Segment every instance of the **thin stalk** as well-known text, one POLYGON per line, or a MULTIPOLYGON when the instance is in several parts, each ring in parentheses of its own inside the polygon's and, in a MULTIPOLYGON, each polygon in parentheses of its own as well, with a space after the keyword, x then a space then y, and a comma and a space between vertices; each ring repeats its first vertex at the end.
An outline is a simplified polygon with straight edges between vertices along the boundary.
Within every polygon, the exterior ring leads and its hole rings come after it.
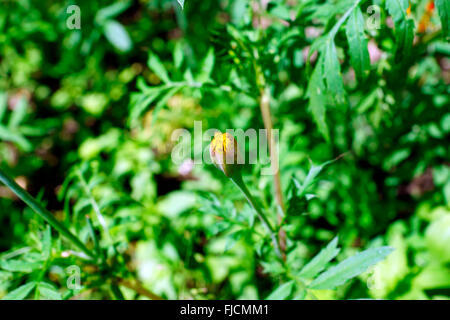
POLYGON ((139 282, 131 282, 127 280, 123 279, 118 279, 118 284, 133 290, 139 294, 143 296, 145 296, 153 300, 164 300, 163 298, 156 294, 143 287, 139 282))
POLYGON ((279 258, 283 259, 283 255, 281 249, 280 244, 277 237, 277 234, 274 229, 267 217, 261 208, 258 204, 254 199, 250 192, 243 181, 242 177, 239 173, 235 175, 230 178, 241 191, 242 191, 250 205, 251 205, 256 212, 259 218, 269 233, 271 237, 276 253, 279 258))
MULTIPOLYGON (((285 207, 284 203, 279 166, 279 161, 277 149, 272 133, 273 126, 270 108, 270 97, 267 88, 263 87, 260 90, 260 107, 266 133, 267 138, 271 162, 271 166, 273 169, 273 178, 274 182, 275 196, 278 206, 284 214, 285 212, 285 207)), ((280 224, 279 233, 279 245, 281 249, 283 260, 285 260, 286 240, 286 235, 284 231, 281 226, 283 219, 283 215, 278 214, 278 224, 280 224)))
MULTIPOLYGON (((92 221, 89 215, 87 215, 85 216, 89 231, 94 244, 94 249, 98 257, 100 254, 100 247, 98 239, 96 234, 95 233, 95 229, 94 229, 92 221)), ((103 258, 102 259, 103 261, 103 258)))
POLYGON ((53 216, 53 214, 46 209, 37 201, 25 190, 22 188, 0 168, 0 181, 13 191, 17 196, 19 198, 27 204, 34 211, 62 235, 65 237, 77 247, 86 255, 91 258, 95 258, 95 255, 73 234, 53 216))
POLYGON ((91 190, 83 176, 82 172, 78 169, 77 171, 77 175, 86 195, 87 196, 100 224, 102 227, 106 235, 110 238, 109 233, 109 232, 105 219, 102 214, 100 210, 99 206, 93 196, 91 190))

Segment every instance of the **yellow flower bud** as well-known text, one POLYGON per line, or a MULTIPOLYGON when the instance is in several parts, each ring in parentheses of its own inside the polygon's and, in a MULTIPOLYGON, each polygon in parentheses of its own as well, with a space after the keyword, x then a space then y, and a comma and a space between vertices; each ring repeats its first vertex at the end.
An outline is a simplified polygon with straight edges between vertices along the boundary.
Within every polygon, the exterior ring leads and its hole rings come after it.
POLYGON ((212 160, 216 167, 222 171, 227 177, 231 177, 238 172, 240 165, 238 155, 238 146, 237 142, 231 134, 227 133, 216 132, 214 137, 210 145, 210 155, 212 160))

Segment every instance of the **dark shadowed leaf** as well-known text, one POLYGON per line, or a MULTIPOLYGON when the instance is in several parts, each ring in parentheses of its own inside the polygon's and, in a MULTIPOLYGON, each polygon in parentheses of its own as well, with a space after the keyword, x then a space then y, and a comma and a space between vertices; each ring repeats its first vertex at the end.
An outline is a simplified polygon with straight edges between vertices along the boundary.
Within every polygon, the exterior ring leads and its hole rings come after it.
POLYGON ((352 65, 355 71, 356 76, 361 80, 363 80, 367 77, 370 66, 370 61, 368 49, 368 43, 366 38, 364 34, 364 26, 365 28, 364 19, 362 13, 359 7, 354 9, 347 22, 346 29, 347 40, 348 40, 350 50, 349 52, 352 65))
POLYGON ((436 0, 435 3, 438 10, 442 26, 442 30, 445 36, 445 37, 450 38, 450 1, 448 0, 436 0))

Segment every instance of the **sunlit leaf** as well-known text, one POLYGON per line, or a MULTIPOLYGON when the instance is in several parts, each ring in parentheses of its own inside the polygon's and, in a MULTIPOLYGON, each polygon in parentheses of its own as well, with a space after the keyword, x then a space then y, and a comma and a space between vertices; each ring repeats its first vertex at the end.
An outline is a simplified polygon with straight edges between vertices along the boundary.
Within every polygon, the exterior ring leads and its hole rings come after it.
POLYGON ((154 54, 150 52, 148 60, 148 65, 151 70, 164 82, 166 83, 170 82, 170 80, 167 72, 166 69, 158 57, 154 54))
POLYGON ((285 283, 280 286, 271 293, 266 299, 267 300, 284 300, 288 298, 291 295, 294 288, 295 283, 292 279, 291 281, 285 283))
POLYGON ((2 300, 22 300, 26 298, 29 294, 35 287, 36 286, 36 282, 30 282, 28 283, 23 285, 12 291, 3 297, 2 300))
POLYGON ((379 248, 374 248, 368 249, 349 258, 343 261, 319 275, 309 286, 312 289, 333 289, 343 284, 350 279, 355 277, 367 270, 371 266, 381 261, 394 250, 390 247, 381 247, 379 248))
POLYGON ((336 257, 340 250, 337 246, 338 242, 338 237, 336 237, 323 249, 305 266, 302 269, 298 275, 300 277, 308 279, 312 279, 313 278, 326 267, 329 262, 336 257))
POLYGON ((132 48, 132 42, 130 38, 128 33, 122 24, 114 20, 107 20, 104 25, 104 32, 105 36, 108 40, 114 47, 120 51, 127 52, 132 48))

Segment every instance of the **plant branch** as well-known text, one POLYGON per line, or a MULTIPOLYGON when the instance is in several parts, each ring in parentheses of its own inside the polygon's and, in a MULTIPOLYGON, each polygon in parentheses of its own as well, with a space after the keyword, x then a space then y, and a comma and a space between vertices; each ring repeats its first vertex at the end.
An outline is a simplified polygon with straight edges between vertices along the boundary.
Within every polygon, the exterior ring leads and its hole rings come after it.
POLYGON ((250 192, 243 181, 241 174, 240 173, 231 177, 231 179, 235 184, 244 194, 247 200, 256 212, 259 218, 263 224, 266 228, 270 235, 276 252, 278 257, 284 259, 279 240, 276 232, 267 217, 263 211, 254 199, 250 192))
POLYGON ((139 294, 143 296, 145 296, 153 300, 164 300, 162 297, 154 293, 142 286, 142 284, 136 281, 137 282, 132 282, 128 280, 122 279, 117 279, 118 284, 133 290, 137 292, 139 294))
MULTIPOLYGON (((274 183, 275 195, 276 201, 283 214, 285 213, 285 208, 279 168, 279 161, 276 143, 272 134, 273 125, 272 120, 270 109, 270 96, 267 87, 260 87, 260 94, 259 103, 268 142, 269 151, 270 155, 271 165, 274 183)), ((279 232, 279 238, 281 250, 283 256, 283 260, 285 260, 286 240, 286 235, 284 231, 280 225, 279 232)), ((278 214, 278 224, 281 224, 283 220, 283 215, 278 214)))

